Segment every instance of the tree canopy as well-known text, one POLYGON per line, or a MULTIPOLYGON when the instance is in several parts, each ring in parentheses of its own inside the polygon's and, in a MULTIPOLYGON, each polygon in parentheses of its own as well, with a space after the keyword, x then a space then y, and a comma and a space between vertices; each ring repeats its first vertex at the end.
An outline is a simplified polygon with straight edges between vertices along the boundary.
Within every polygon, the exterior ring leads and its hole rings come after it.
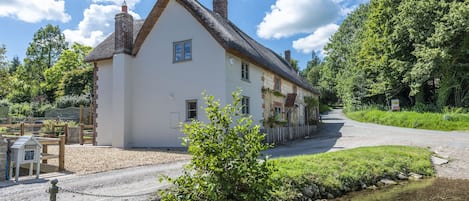
POLYGON ((465 1, 445 0, 372 0, 367 4, 363 4, 350 14, 344 21, 325 48, 327 55, 320 71, 319 85, 332 90, 340 96, 345 105, 349 107, 359 107, 363 104, 374 104, 389 105, 390 99, 399 98, 403 105, 411 106, 417 103, 444 106, 452 106, 465 107, 469 106, 469 24, 469 2, 465 1))

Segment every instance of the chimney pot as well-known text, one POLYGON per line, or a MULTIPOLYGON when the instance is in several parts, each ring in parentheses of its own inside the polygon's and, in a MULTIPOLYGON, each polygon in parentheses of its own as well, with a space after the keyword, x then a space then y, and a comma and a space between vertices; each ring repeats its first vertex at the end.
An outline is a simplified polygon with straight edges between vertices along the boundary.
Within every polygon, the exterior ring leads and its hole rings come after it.
POLYGON ((285 60, 290 63, 291 61, 291 51, 289 50, 285 50, 285 51, 284 55, 285 53, 284 57, 285 55, 285 60))
POLYGON ((219 14, 220 15, 224 18, 227 19, 228 17, 228 0, 213 0, 213 10, 214 12, 219 14))
POLYGON ((128 8, 125 0, 124 1, 121 8, 122 13, 128 13, 128 8))

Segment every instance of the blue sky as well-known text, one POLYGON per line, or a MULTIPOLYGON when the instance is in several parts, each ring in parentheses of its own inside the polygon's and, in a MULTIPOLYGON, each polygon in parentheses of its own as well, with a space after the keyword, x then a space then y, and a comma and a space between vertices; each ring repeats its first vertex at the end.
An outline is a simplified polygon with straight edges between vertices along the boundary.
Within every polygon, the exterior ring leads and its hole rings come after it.
MULTIPOLYGON (((229 8, 229 19, 244 31, 262 44, 272 49, 278 53, 282 53, 289 48, 292 52, 292 58, 299 60, 300 68, 304 68, 308 60, 310 60, 312 51, 323 54, 322 47, 336 30, 347 14, 356 8, 358 4, 368 1, 366 0, 228 0, 229 8)), ((114 16, 119 10, 123 0, 0 0, 0 24, 3 28, 0 34, 0 44, 6 45, 7 51, 7 59, 11 60, 15 56, 24 58, 26 50, 34 35, 37 30, 49 23, 60 27, 69 42, 77 42, 92 46, 96 45, 114 30, 114 16)), ((137 19, 144 19, 148 15, 156 0, 126 0, 131 13, 137 19)), ((212 9, 212 0, 199 0, 205 7, 212 9)))

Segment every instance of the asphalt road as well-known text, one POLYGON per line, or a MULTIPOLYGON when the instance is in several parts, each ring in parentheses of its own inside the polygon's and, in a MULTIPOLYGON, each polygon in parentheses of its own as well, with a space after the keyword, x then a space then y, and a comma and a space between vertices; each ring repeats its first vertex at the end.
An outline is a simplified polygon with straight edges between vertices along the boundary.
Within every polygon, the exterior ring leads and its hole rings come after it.
POLYGON ((424 147, 428 147, 440 156, 450 159, 451 163, 441 166, 436 166, 437 171, 439 176, 451 178, 462 178, 469 179, 469 132, 449 132, 404 128, 365 123, 361 123, 347 119, 341 111, 336 109, 322 116, 323 122, 319 132, 311 138, 295 142, 269 150, 266 154, 276 157, 311 154, 367 146, 392 145, 406 145, 424 147))
MULTIPOLYGON (((300 140, 266 151, 265 154, 276 157, 310 154, 333 151, 365 146, 392 145, 409 145, 425 147, 429 147, 439 155, 451 159, 449 164, 436 167, 439 176, 454 178, 464 178, 469 179, 469 132, 446 132, 401 128, 356 122, 346 119, 340 110, 335 110, 322 117, 323 121, 319 132, 309 139, 300 140)), ((58 186, 64 189, 98 195, 145 195, 141 196, 117 197, 103 197, 86 195, 61 191, 58 195, 57 200, 126 200, 130 201, 143 200, 149 200, 155 196, 149 194, 167 185, 159 182, 159 175, 164 175, 175 177, 181 174, 183 165, 188 161, 169 164, 131 168, 81 176, 71 175, 58 176, 50 175, 38 180, 20 181, 19 183, 7 182, 0 182, 0 201, 23 200, 48 200, 49 196, 45 191, 50 187, 49 181, 55 178, 59 180, 58 186)))

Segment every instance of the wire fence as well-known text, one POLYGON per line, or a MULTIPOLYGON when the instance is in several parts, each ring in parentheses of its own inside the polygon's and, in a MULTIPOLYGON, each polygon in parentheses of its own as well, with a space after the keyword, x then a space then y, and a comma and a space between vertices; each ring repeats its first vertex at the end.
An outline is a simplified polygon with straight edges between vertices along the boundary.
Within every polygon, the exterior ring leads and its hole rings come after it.
MULTIPOLYGON (((50 194, 50 201, 56 201, 57 199, 57 194, 60 193, 70 193, 85 196, 97 197, 102 198, 131 198, 147 196, 156 195, 156 192, 143 193, 137 194, 132 194, 114 195, 106 194, 90 193, 78 191, 57 186, 58 180, 56 179, 51 181, 51 185, 52 185, 47 191, 46 189, 46 193, 50 194)), ((155 198, 155 200, 159 200, 159 198, 155 198)), ((167 185, 163 188, 168 187, 167 185)))

